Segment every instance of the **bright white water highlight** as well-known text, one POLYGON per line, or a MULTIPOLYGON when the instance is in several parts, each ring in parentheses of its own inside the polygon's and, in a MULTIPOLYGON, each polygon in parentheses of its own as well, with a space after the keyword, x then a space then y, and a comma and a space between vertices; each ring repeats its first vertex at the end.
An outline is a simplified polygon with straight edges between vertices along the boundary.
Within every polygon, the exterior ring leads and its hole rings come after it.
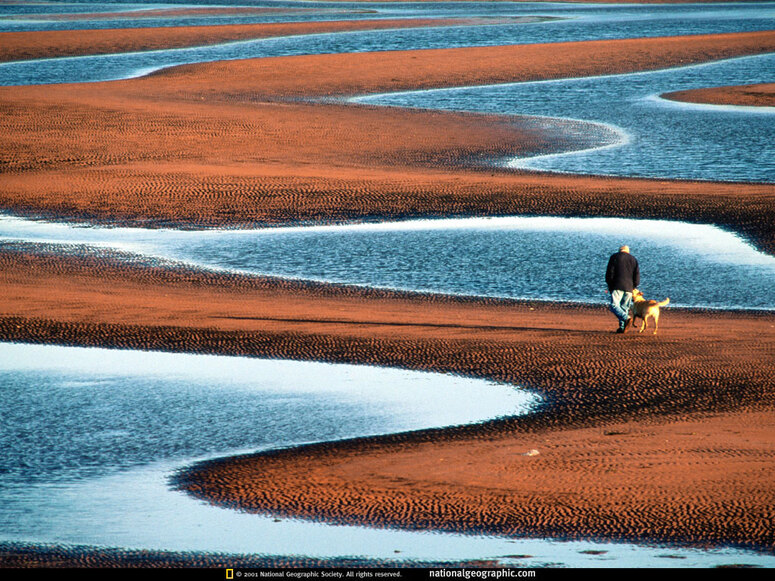
POLYGON ((405 221, 390 223, 235 230, 207 230, 189 231, 130 228, 85 227, 0 216, 0 242, 50 244, 59 252, 124 252, 164 264, 182 264, 206 269, 422 292, 523 299, 599 303, 607 301, 604 274, 609 255, 627 243, 640 262, 642 275, 641 288, 649 299, 670 297, 672 306, 742 309, 773 309, 768 292, 775 284, 775 258, 759 252, 736 235, 712 226, 667 221, 600 218, 509 217, 405 221))
POLYGON ((251 523, 233 511, 205 507, 182 494, 170 491, 166 481, 174 470, 199 459, 341 439, 471 423, 526 413, 541 403, 536 395, 505 384, 448 375, 363 366, 215 356, 0 343, 0 451, 0 539, 191 550, 266 550, 251 523), (241 532, 213 539, 211 525, 230 528, 237 523, 241 532))

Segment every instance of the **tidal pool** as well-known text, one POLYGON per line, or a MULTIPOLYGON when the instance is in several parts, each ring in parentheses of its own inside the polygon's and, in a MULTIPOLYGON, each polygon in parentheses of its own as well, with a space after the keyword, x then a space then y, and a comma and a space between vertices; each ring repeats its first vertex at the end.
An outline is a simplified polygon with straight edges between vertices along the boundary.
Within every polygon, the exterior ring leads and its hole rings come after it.
MULTIPOLYGON (((449 375, 363 366, 231 357, 0 343, 0 525, 0 539, 36 542, 61 542, 136 547, 214 550, 209 513, 221 514, 222 522, 231 522, 230 510, 202 508, 182 494, 170 490, 166 481, 174 469, 204 458, 351 438, 479 422, 528 412, 540 404, 538 396, 510 385, 449 375)), ((262 540, 254 538, 251 552, 260 551, 262 540)), ((236 549, 228 540, 224 546, 236 549)))

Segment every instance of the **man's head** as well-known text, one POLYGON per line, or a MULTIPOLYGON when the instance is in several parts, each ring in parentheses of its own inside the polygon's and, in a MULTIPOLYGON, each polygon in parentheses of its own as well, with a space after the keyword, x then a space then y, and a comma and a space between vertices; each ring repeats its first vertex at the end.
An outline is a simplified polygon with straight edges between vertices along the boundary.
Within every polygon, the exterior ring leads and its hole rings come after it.
POLYGON ((629 246, 625 245, 622 245, 619 250, 620 252, 629 253, 630 251, 629 246))

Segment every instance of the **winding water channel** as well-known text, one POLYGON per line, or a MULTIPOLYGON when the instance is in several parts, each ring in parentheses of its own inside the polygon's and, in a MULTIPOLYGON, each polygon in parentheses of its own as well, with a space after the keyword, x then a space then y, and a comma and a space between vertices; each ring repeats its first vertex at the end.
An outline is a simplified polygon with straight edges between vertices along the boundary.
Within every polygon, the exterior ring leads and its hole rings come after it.
MULTIPOLYGON (((474 422, 532 411, 541 400, 517 387, 444 375, 350 366, 0 343, 0 540, 178 550, 422 560, 489 559, 518 566, 709 566, 729 564, 775 565, 775 557, 734 550, 700 551, 606 543, 570 543, 339 527, 261 517, 212 507, 169 489, 168 478, 176 470, 204 458, 306 443, 474 422)), ((761 254, 735 235, 710 226, 651 221, 512 217, 259 230, 176 231, 74 226, 68 223, 27 220, 8 214, 0 216, 0 246, 9 249, 29 244, 63 253, 109 253, 158 263, 427 292, 602 303, 601 263, 624 239, 637 254, 649 281, 648 295, 688 307, 772 309, 766 298, 775 283, 775 258, 761 254), (567 265, 569 246, 577 263, 567 265)), ((486 26, 314 35, 235 43, 214 47, 0 64, 0 84, 88 82, 129 77, 176 64, 248 57, 522 43, 773 29, 775 3, 698 6, 619 6, 490 3, 378 4, 239 2, 293 11, 246 16, 88 19, 64 22, 53 14, 150 8, 153 4, 19 4, 0 7, 0 31, 363 18, 479 16, 503 18, 505 22, 486 26), (509 17, 540 16, 536 23, 508 22, 509 17)), ((654 73, 360 97, 379 104, 531 115, 583 135, 589 150, 500 163, 551 171, 758 182, 775 181, 775 118, 772 111, 684 106, 659 99, 662 92, 705 86, 771 81, 772 54, 654 73)))
POLYGON ((36 221, 0 215, 0 243, 10 247, 34 242, 59 252, 98 255, 108 253, 127 260, 144 259, 148 264, 189 266, 211 270, 431 293, 591 303, 606 302, 603 274, 609 254, 626 241, 639 258, 644 281, 641 289, 651 297, 670 297, 673 307, 773 310, 768 290, 775 285, 775 257, 762 254, 738 236, 712 226, 667 221, 594 218, 515 217, 424 220, 370 224, 242 230, 235 229, 187 230, 74 226, 65 222, 36 221))

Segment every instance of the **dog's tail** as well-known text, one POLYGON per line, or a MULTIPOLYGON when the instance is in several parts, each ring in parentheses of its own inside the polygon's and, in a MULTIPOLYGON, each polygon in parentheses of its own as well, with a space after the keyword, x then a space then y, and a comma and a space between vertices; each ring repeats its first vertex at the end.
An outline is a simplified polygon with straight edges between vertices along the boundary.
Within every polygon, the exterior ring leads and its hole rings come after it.
POLYGON ((658 306, 661 307, 666 306, 668 303, 669 305, 670 300, 671 299, 667 298, 666 299, 658 303, 658 306))

